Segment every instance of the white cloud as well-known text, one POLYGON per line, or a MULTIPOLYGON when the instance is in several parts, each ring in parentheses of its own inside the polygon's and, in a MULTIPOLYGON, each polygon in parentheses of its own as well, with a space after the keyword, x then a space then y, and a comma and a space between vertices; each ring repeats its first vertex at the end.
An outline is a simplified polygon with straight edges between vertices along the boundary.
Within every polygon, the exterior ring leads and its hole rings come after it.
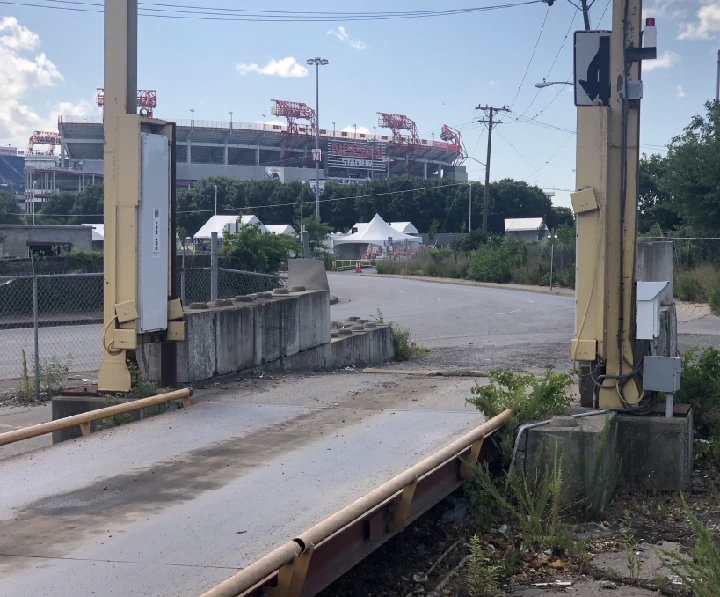
POLYGON ((353 132, 353 133, 357 132, 357 134, 368 134, 370 130, 365 127, 357 127, 357 131, 354 126, 350 125, 349 125, 340 130, 343 132, 353 132))
POLYGON ((643 8, 643 20, 648 17, 652 17, 659 18, 670 21, 674 21, 685 16, 685 10, 677 8, 677 0, 656 0, 649 5, 643 8))
POLYGON ((686 97, 686 92, 683 90, 682 86, 678 84, 676 88, 677 90, 676 94, 678 98, 682 98, 686 97))
POLYGON ((669 69, 679 60, 679 56, 675 53, 671 51, 665 51, 658 55, 657 59, 643 61, 642 69, 644 73, 659 69, 669 69))
POLYGON ((308 76, 308 69, 297 62, 294 57, 286 57, 280 60, 271 59, 264 67, 260 67, 257 63, 249 64, 240 63, 236 65, 237 71, 242 75, 247 75, 251 73, 255 73, 270 76, 277 76, 285 78, 296 78, 308 76))
POLYGON ((0 38, 0 45, 16 51, 21 50, 34 50, 39 46, 40 42, 39 36, 25 27, 18 24, 18 20, 13 17, 4 17, 0 22, 0 33, 4 33, 0 38))
POLYGON ((697 22, 692 23, 681 23, 680 30, 677 39, 682 40, 707 40, 714 36, 714 34, 720 31, 720 3, 716 1, 712 3, 706 4, 700 7, 696 14, 697 18, 697 22))
POLYGON ((346 31, 345 27, 340 26, 336 29, 328 30, 327 34, 335 37, 342 42, 346 43, 355 49, 361 50, 365 50, 367 46, 363 41, 352 39, 346 31))
MULTIPOLYGON (((18 24, 16 19, 7 17, 0 20, 0 105, 0 138, 3 142, 23 147, 32 131, 36 129, 44 129, 52 125, 51 131, 55 129, 57 112, 51 112, 46 116, 42 116, 24 102, 25 96, 34 89, 53 85, 62 81, 63 77, 53 62, 43 53, 33 55, 32 52, 40 46, 40 40, 37 34, 18 24)), ((66 103, 54 107, 68 107, 72 104, 66 103)))

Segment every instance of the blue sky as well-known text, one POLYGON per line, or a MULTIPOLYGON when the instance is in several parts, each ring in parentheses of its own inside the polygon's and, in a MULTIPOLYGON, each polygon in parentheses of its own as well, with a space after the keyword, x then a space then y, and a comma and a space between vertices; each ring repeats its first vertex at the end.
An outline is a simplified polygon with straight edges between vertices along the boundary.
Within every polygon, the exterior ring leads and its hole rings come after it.
MULTIPOLYGON (((331 64, 321 68, 320 124, 322 128, 358 126, 373 132, 377 111, 404 113, 415 121, 423 138, 437 138, 443 124, 461 128, 469 155, 485 162, 486 131, 472 120, 483 115, 474 109, 478 104, 509 105, 514 112, 561 129, 575 130, 576 113, 569 87, 549 87, 538 92, 533 83, 543 80, 567 81, 572 69, 572 31, 582 27, 582 15, 566 0, 557 0, 551 8, 541 3, 501 10, 422 19, 285 23, 141 18, 139 26, 139 88, 158 90, 158 118, 189 119, 193 107, 195 120, 229 120, 248 122, 275 120, 270 114, 270 98, 314 103, 314 72, 306 73, 305 60, 313 55, 327 58, 331 64)), ((54 130, 57 114, 99 115, 94 103, 95 89, 103 84, 103 15, 0 4, 0 144, 25 146, 29 135, 35 128, 54 130)), ((720 13, 720 2, 656 0, 645 4, 645 13, 657 18, 660 60, 644 65, 645 98, 643 102, 641 143, 645 152, 656 151, 683 128, 714 94, 720 13)), ((506 117, 494 132, 491 179, 516 178, 547 188, 570 189, 574 184, 575 136, 506 117)), ((312 11, 382 11, 453 9, 493 4, 492 0, 431 2, 426 0, 397 0, 392 4, 375 0, 337 2, 314 0, 312 11)), ((256 10, 302 10, 298 3, 281 0, 175 0, 176 4, 256 10)), ((590 11, 593 28, 609 28, 610 16, 607 0, 597 0, 590 11)), ((472 180, 484 179, 484 167, 471 159, 466 163, 472 180)), ((556 189, 555 204, 569 205, 569 192, 556 189)))

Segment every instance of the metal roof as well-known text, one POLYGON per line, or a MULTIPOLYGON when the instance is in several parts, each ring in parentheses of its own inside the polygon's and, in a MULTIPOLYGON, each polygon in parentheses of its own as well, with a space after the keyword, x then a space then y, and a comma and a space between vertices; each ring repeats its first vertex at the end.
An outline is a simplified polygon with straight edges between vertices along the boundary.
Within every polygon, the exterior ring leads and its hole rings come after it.
POLYGON ((543 217, 534 217, 532 218, 513 218, 505 219, 505 231, 509 232, 536 231, 543 227, 543 217))

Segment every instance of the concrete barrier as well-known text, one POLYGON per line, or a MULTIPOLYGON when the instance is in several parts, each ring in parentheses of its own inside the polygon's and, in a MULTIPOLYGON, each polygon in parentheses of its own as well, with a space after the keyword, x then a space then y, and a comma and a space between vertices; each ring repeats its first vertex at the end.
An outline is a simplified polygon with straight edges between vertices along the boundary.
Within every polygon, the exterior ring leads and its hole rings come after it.
MULTIPOLYGON (((394 357, 391 329, 386 328, 368 329, 339 338, 331 339, 330 293, 324 290, 304 291, 257 297, 250 301, 238 301, 228 306, 211 306, 205 309, 185 309, 186 339, 177 346, 177 379, 179 383, 191 383, 199 385, 215 377, 261 368, 268 370, 296 371, 301 370, 329 370, 351 365, 362 367, 388 361, 394 357)), ((160 353, 158 345, 152 345, 137 353, 142 370, 148 370, 151 379, 158 379, 160 370, 160 353)))

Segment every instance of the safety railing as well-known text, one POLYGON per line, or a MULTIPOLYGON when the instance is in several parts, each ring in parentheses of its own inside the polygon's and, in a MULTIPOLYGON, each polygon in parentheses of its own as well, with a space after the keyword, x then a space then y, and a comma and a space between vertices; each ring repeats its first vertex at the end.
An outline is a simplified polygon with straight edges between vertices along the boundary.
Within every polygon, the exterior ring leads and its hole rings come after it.
POLYGON ((377 488, 295 538, 287 542, 217 586, 204 593, 201 597, 231 597, 261 595, 264 587, 271 588, 273 597, 300 597, 301 593, 312 595, 326 586, 381 544, 454 490, 462 481, 471 475, 470 465, 477 461, 485 438, 502 426, 513 411, 505 411, 377 488), (394 521, 389 531, 386 524, 388 515, 394 521), (352 554, 348 551, 354 542, 356 546, 352 554))
POLYGON ((354 269, 359 262, 361 267, 371 267, 370 261, 366 260, 357 260, 336 260, 332 261, 332 269, 335 271, 341 271, 350 269, 354 269))
POLYGON ((74 426, 79 424, 83 437, 91 433, 91 423, 95 421, 176 400, 181 400, 184 407, 191 406, 191 389, 179 389, 171 392, 133 401, 123 403, 51 421, 3 433, 0 433, 0 446, 47 434, 74 426))

